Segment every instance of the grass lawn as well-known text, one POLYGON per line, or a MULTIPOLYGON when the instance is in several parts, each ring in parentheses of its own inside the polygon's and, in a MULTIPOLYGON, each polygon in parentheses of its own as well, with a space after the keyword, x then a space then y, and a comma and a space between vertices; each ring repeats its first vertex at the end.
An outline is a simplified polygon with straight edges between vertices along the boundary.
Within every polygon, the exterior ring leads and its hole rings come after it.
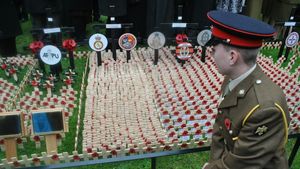
MULTIPOLYGON (((180 155, 169 156, 157 158, 156 164, 158 169, 197 169, 201 167, 207 161, 209 156, 209 152, 198 152, 200 153, 195 153, 180 155)), ((78 167, 76 168, 89 169, 93 168, 114 169, 147 169, 151 168, 151 159, 143 159, 141 160, 114 163, 88 166, 78 167)), ((32 39, 29 32, 31 28, 30 20, 26 22, 22 23, 23 34, 17 37, 17 47, 18 53, 22 54, 30 54, 30 52, 27 48, 30 43, 32 39)), ((62 143, 64 145, 59 147, 59 152, 67 152, 72 153, 74 146, 74 142, 75 132, 70 132, 66 134, 66 138, 65 138, 62 143)), ((35 147, 34 142, 30 141, 24 144, 25 150, 19 151, 19 155, 25 154, 29 155, 35 152, 40 152, 45 151, 44 142, 41 147, 44 147, 44 148, 36 150, 35 147)), ((73 114, 73 118, 70 118, 69 126, 71 131, 75 131, 77 120, 77 116, 78 111, 77 108, 73 111, 77 112, 73 114)), ((82 73, 84 68, 85 59, 78 59, 74 62, 78 65, 76 71, 82 73)), ((276 59, 278 50, 269 50, 263 49, 262 53, 267 56, 272 55, 275 61, 276 59)), ((300 156, 299 151, 291 168, 296 169, 300 168, 300 156)), ((287 146, 288 154, 289 154, 295 141, 295 139, 290 139, 287 146)), ((291 71, 294 72, 296 67, 300 66, 300 57, 298 57, 291 71)), ((81 79, 75 79, 79 84, 74 86, 74 90, 80 91, 80 85, 81 79)), ((62 63, 64 68, 68 67, 68 60, 64 59, 62 63)), ((76 49, 79 50, 89 50, 88 46, 82 46, 76 49)), ((89 25, 88 30, 88 34, 92 34, 91 25, 89 25)), ((3 151, 0 155, 1 158, 4 158, 4 154, 3 151)), ((78 149, 81 153, 81 145, 80 143, 78 149)), ((288 61, 281 66, 286 67, 288 61)), ((81 120, 83 120, 83 112, 81 115, 81 120)), ((0 76, 5 75, 0 72, 0 76)), ((292 52, 289 56, 289 58, 292 56, 292 52)), ((80 137, 79 140, 83 140, 80 137)))

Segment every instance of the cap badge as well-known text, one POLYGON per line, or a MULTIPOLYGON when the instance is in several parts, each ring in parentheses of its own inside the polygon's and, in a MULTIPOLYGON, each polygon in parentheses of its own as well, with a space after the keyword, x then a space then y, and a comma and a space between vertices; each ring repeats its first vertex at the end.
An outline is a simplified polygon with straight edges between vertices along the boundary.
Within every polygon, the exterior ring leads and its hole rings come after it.
POLYGON ((255 133, 256 134, 260 136, 266 133, 268 129, 265 125, 264 126, 258 127, 255 133))

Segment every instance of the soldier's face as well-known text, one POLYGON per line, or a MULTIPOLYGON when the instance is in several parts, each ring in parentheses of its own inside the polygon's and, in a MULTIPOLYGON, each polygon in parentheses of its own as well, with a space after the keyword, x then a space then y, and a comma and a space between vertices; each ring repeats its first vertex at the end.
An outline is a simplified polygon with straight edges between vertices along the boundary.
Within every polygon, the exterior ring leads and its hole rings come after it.
POLYGON ((211 50, 210 54, 214 59, 217 67, 220 74, 225 75, 227 75, 229 73, 230 69, 230 65, 229 63, 230 59, 230 55, 228 51, 226 50, 222 44, 218 44, 218 45, 212 47, 211 50))

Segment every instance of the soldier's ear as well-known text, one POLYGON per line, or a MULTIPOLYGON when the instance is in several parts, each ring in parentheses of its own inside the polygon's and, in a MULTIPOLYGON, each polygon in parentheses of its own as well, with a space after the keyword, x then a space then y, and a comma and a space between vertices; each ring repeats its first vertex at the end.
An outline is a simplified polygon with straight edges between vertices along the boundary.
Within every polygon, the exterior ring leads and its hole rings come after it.
POLYGON ((238 60, 240 57, 240 53, 238 51, 234 50, 230 50, 229 53, 230 57, 229 55, 229 64, 232 65, 236 64, 238 60))

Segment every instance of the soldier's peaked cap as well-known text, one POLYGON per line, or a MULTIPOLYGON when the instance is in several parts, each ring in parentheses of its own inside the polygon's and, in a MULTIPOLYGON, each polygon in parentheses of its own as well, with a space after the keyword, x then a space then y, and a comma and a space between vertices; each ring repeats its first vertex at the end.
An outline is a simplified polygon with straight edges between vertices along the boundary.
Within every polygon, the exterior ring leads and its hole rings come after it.
POLYGON ((243 15, 227 12, 216 10, 207 13, 208 18, 212 23, 211 29, 212 33, 212 39, 205 45, 208 46, 215 45, 219 43, 225 43, 229 45, 240 47, 249 48, 257 48, 262 46, 263 39, 271 38, 276 34, 275 29, 271 26, 261 21, 243 15))

